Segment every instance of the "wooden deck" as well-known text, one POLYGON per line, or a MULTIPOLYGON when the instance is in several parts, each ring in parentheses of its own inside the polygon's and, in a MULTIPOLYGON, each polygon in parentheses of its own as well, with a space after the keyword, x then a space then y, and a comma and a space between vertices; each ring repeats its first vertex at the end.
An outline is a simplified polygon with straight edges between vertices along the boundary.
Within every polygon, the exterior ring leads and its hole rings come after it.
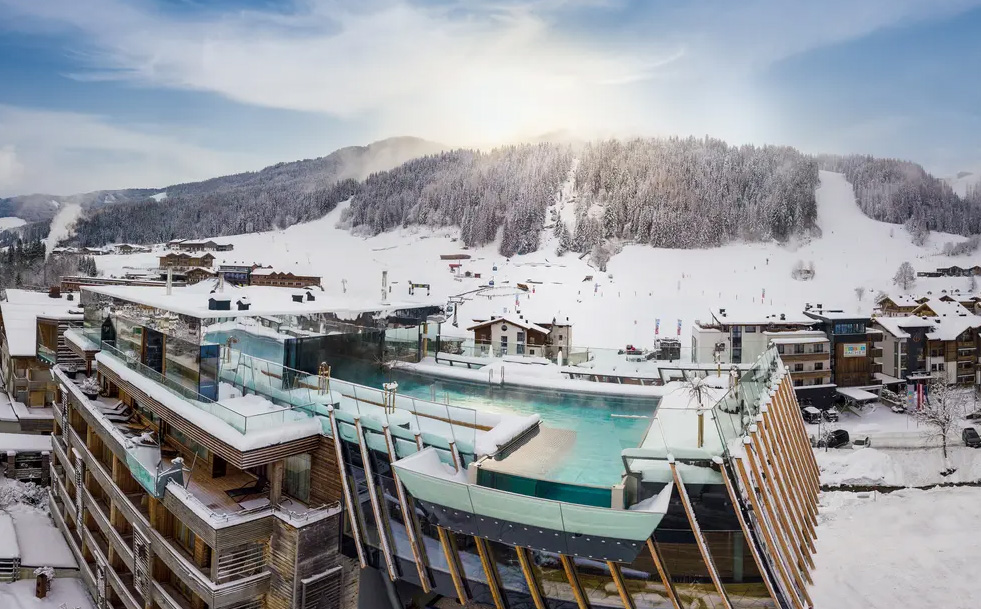
POLYGON ((268 501, 269 491, 240 496, 235 498, 230 497, 225 491, 251 485, 256 481, 256 476, 229 466, 227 475, 214 479, 207 470, 208 463, 197 463, 191 473, 191 480, 186 489, 209 509, 217 513, 235 513, 249 508, 256 507, 263 501, 268 501))

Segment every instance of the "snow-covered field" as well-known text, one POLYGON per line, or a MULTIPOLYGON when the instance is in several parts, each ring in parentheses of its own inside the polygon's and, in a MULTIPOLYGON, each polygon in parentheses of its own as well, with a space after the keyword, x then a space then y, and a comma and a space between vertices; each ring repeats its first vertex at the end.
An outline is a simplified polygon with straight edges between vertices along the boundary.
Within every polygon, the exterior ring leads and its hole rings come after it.
POLYGON ((887 494, 869 494, 866 499, 856 493, 834 492, 822 493, 815 561, 814 584, 811 590, 815 607, 819 609, 892 609, 900 607, 963 609, 977 606, 979 596, 976 569, 978 550, 981 545, 981 530, 976 526, 981 500, 981 488, 939 488, 926 491, 910 489, 887 494))
MULTIPOLYGON (((458 333, 465 336, 470 320, 515 310, 516 297, 526 318, 539 322, 568 316, 574 324, 573 343, 578 346, 621 348, 628 343, 650 348, 657 318, 662 336, 675 336, 678 319, 682 320, 682 344, 688 346, 691 322, 707 318, 710 307, 798 313, 807 302, 859 312, 871 310, 876 291, 896 292, 891 280, 901 262, 909 260, 917 270, 978 262, 978 256, 954 258, 938 255, 945 241, 961 241, 963 237, 934 233, 923 247, 914 246, 903 227, 870 220, 857 208, 851 187, 841 174, 822 172, 818 198, 818 221, 823 236, 795 244, 737 244, 709 250, 672 250, 629 244, 609 262, 608 273, 599 273, 573 252, 557 257, 551 232, 543 233, 543 247, 534 253, 507 259, 497 254, 495 245, 464 251, 454 229, 406 228, 365 239, 335 227, 344 205, 322 219, 277 231, 219 238, 236 246, 233 252, 218 253, 217 262, 257 262, 295 272, 321 275, 326 290, 343 291, 377 303, 383 270, 388 270, 394 298, 409 300, 408 281, 432 284, 432 296, 443 297, 474 291, 493 278, 496 288, 470 297, 461 307, 458 333), (481 274, 481 279, 456 279, 439 254, 466 253, 473 257, 463 262, 462 270, 481 274), (791 271, 798 260, 815 264, 816 278, 805 283, 791 279, 791 271), (534 293, 519 292, 515 284, 527 283, 534 293), (860 286, 867 289, 860 301, 855 291, 860 286)), ((158 253, 104 256, 96 260, 101 272, 120 275, 127 270, 156 267, 158 253)), ((919 279, 915 290, 967 289, 969 280, 964 278, 919 279)), ((564 219, 569 205, 556 205, 564 219)), ((425 297, 425 290, 416 290, 416 297, 425 297)))
POLYGON ((27 223, 24 219, 16 217, 2 217, 0 220, 0 230, 4 230, 21 226, 25 225, 27 223))

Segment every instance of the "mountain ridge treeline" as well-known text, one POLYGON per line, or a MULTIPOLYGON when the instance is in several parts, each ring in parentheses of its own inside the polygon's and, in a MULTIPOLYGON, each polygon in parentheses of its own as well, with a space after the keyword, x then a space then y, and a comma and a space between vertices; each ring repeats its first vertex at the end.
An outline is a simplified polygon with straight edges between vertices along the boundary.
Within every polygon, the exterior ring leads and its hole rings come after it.
POLYGON ((226 187, 222 178, 167 189, 167 199, 122 203, 88 210, 76 226, 72 244, 94 246, 112 242, 154 243, 176 238, 212 237, 274 229, 322 217, 343 200, 351 200, 340 221, 357 234, 371 235, 403 226, 459 227, 461 240, 468 246, 482 246, 499 239, 499 253, 509 256, 538 250, 544 227, 552 226, 563 248, 586 253, 607 241, 646 243, 657 247, 688 248, 712 247, 735 241, 783 241, 815 233, 817 209, 814 194, 820 168, 844 173, 853 185, 860 209, 874 219, 905 225, 915 235, 937 230, 968 235, 981 232, 981 191, 974 189, 964 198, 913 162, 862 156, 807 155, 787 146, 737 146, 707 138, 642 138, 567 144, 544 143, 507 146, 488 151, 461 149, 420 154, 363 178, 344 171, 345 162, 330 155, 319 160, 279 164, 226 187), (575 218, 571 224, 557 223, 547 214, 561 190, 574 202, 575 218))

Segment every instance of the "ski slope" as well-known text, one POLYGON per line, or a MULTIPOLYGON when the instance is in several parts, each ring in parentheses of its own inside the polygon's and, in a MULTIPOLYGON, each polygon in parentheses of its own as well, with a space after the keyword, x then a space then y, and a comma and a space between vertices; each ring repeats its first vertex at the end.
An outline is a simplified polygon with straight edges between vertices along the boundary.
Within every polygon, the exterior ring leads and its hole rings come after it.
MULTIPOLYGON (((573 345, 595 347, 650 346, 654 338, 655 320, 660 319, 660 336, 675 336, 680 318, 682 345, 688 346, 691 325, 696 319, 708 320, 710 307, 721 307, 749 315, 779 312, 796 315, 808 301, 859 313, 870 311, 877 291, 896 292, 891 280, 901 262, 910 261, 916 270, 981 263, 979 254, 954 258, 938 255, 944 242, 963 240, 961 236, 933 233, 923 247, 914 246, 904 228, 867 218, 857 207, 851 186, 840 173, 823 172, 817 193, 819 236, 800 243, 735 244, 713 249, 677 250, 630 244, 610 260, 607 273, 599 273, 573 252, 555 256, 555 241, 550 230, 544 233, 539 251, 507 260, 496 252, 496 244, 465 251, 455 238, 459 230, 409 227, 365 239, 335 227, 345 204, 319 220, 278 231, 216 238, 234 244, 234 251, 217 253, 217 262, 258 262, 281 270, 322 276, 325 289, 346 292, 373 304, 379 301, 382 271, 387 269, 394 299, 409 300, 408 282, 431 284, 433 296, 444 298, 470 292, 459 312, 459 329, 443 327, 464 336, 471 320, 515 311, 516 298, 521 314, 535 322, 568 317, 574 324, 573 345), (461 269, 481 274, 481 279, 456 279, 440 254, 469 253, 461 269), (814 263, 816 274, 812 281, 795 281, 790 274, 797 260, 814 263), (473 295, 492 278, 496 287, 473 295), (515 284, 526 283, 534 292, 520 292, 515 284), (862 300, 855 294, 858 287, 866 288, 862 300)), ((96 261, 102 273, 120 275, 127 270, 156 267, 158 253, 104 256, 96 261)), ((969 280, 965 278, 918 279, 914 291, 967 289, 969 280)), ((553 208, 566 221, 571 190, 563 187, 553 208)), ((416 290, 415 299, 426 298, 425 290, 416 290)))

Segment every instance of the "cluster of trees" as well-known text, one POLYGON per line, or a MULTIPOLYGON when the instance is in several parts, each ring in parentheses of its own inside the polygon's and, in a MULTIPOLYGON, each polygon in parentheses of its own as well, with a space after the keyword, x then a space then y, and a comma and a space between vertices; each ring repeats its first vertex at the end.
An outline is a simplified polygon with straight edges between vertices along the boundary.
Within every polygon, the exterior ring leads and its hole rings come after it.
POLYGON ((818 167, 814 159, 788 147, 731 146, 717 139, 676 138, 664 139, 647 138, 625 141, 611 140, 587 144, 578 155, 580 159, 576 173, 577 223, 572 245, 575 251, 589 251, 599 239, 619 239, 672 248, 697 248, 721 245, 734 240, 754 241, 785 240, 813 228, 816 215, 815 187, 818 183, 818 167))
POLYGON ((68 244, 82 246, 99 246, 115 242, 153 243, 178 238, 197 238, 256 232, 281 228, 322 217, 362 188, 362 181, 371 171, 390 169, 412 158, 441 149, 441 145, 414 138, 392 138, 365 146, 342 148, 324 157, 277 164, 258 171, 224 176, 198 182, 173 185, 165 188, 107 192, 83 205, 87 212, 76 224, 74 238, 68 244), (167 196, 158 200, 149 196, 159 191, 167 196))
POLYGON ((28 241, 18 238, 0 254, 0 287, 29 287, 46 288, 51 285, 59 283, 62 276, 80 274, 94 276, 97 272, 95 258, 82 256, 46 257, 46 246, 39 237, 28 241))
POLYGON ((967 235, 981 233, 981 192, 975 190, 962 199, 945 182, 931 175, 920 165, 906 161, 858 155, 844 156, 820 156, 821 168, 843 173, 854 188, 858 204, 866 215, 876 220, 905 225, 916 243, 922 244, 930 230, 967 235))
POLYGON ((959 256, 973 253, 981 247, 981 236, 977 235, 973 235, 966 240, 958 243, 946 242, 943 247, 943 253, 948 256, 959 256))
POLYGON ((472 150, 455 150, 412 160, 390 171, 374 174, 367 179, 361 192, 355 195, 341 222, 370 235, 401 226, 416 224, 432 226, 460 226, 462 241, 468 246, 479 246, 492 242, 501 233, 500 254, 507 256, 535 251, 538 247, 547 208, 554 202, 557 191, 568 171, 572 158, 569 148, 546 144, 503 147, 486 153, 472 150))
POLYGON ((575 173, 576 221, 574 231, 560 222, 554 228, 560 251, 593 252, 610 240, 641 242, 661 247, 690 248, 720 245, 736 239, 752 241, 788 239, 812 228, 816 215, 814 190, 818 182, 817 162, 788 147, 730 146, 719 140, 671 138, 588 143, 575 152, 570 146, 544 144, 500 148, 489 153, 461 150, 413 160, 394 170, 371 176, 346 213, 345 220, 350 227, 364 227, 371 234, 410 224, 459 225, 466 245, 481 245, 492 241, 502 227, 500 253, 506 256, 537 250, 546 211, 569 172, 573 155, 579 158, 575 173))
POLYGON ((127 242, 136 243, 156 243, 178 238, 198 238, 257 232, 286 227, 296 223, 320 218, 358 190, 361 186, 354 179, 306 189, 295 183, 255 183, 202 194, 178 194, 159 201, 153 200, 118 204, 84 216, 77 221, 74 236, 67 244, 81 246, 99 246, 109 243, 127 242))

